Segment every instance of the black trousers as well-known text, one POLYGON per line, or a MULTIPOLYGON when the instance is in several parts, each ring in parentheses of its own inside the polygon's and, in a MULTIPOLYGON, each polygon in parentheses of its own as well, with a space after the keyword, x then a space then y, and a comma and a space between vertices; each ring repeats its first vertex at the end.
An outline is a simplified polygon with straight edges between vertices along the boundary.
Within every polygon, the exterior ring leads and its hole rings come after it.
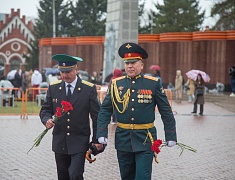
MULTIPOLYGON (((195 101, 194 106, 193 112, 197 113, 197 101, 195 101)), ((200 114, 203 114, 204 107, 203 104, 200 104, 200 114)))
POLYGON ((81 180, 85 179, 83 177, 85 160, 85 156, 86 152, 82 152, 80 153, 79 153, 71 155, 65 154, 55 153, 55 157, 57 168, 57 170, 58 180, 81 180))

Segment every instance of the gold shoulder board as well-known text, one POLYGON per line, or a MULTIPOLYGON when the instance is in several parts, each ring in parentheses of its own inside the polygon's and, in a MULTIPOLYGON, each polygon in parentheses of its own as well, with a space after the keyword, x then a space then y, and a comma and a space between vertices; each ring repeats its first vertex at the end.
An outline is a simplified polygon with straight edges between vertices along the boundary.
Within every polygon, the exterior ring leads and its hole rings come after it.
POLYGON ((95 86, 94 85, 94 84, 84 80, 82 80, 82 83, 91 87, 95 86))
POLYGON ((61 83, 62 80, 60 80, 50 83, 50 85, 53 85, 61 83))
POLYGON ((112 80, 112 82, 120 80, 125 78, 127 76, 122 76, 117 78, 116 78, 112 80))
POLYGON ((156 81, 158 81, 158 78, 146 75, 144 75, 144 78, 156 81))

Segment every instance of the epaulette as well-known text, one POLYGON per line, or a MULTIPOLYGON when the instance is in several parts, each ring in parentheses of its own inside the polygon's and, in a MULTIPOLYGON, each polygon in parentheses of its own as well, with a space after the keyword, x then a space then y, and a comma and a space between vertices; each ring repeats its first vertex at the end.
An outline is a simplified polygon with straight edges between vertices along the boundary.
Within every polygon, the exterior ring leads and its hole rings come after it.
POLYGON ((50 85, 53 85, 61 83, 62 80, 60 80, 50 83, 50 85))
POLYGON ((144 75, 144 78, 156 81, 158 81, 158 78, 146 75, 144 75))
POLYGON ((87 85, 91 87, 95 86, 94 85, 93 83, 83 80, 82 79, 82 83, 87 85))
POLYGON ((125 78, 127 76, 122 76, 117 78, 116 78, 112 80, 112 82, 120 80, 125 78))

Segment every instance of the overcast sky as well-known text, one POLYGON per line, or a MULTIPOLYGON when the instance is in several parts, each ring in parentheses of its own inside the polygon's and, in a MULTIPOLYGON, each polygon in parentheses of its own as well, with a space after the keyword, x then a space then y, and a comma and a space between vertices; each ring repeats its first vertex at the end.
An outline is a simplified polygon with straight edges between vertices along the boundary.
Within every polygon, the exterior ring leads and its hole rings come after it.
MULTIPOLYGON (((5 13, 10 14, 11 8, 14 8, 16 12, 16 9, 20 9, 21 13, 21 16, 24 15, 31 17, 37 17, 37 8, 39 5, 39 0, 0 0, 0 13, 5 13)), ((214 1, 217 1, 215 0, 200 0, 200 5, 204 11, 205 8, 206 12, 206 17, 207 17, 210 15, 210 10, 213 5, 214 1)), ((164 1, 162 0, 146 0, 146 9, 150 9, 148 8, 152 7, 152 2, 157 2, 161 3, 164 1)), ((213 19, 209 18, 206 18, 206 19, 203 24, 203 26, 209 25, 210 26, 214 25, 214 21, 215 22, 213 19)))

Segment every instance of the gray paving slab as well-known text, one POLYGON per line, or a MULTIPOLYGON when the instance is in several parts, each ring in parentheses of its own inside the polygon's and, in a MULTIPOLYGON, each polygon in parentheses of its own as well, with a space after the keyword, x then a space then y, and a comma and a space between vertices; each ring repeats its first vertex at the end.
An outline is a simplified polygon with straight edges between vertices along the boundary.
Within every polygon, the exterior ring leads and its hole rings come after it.
MULTIPOLYGON (((183 143, 197 149, 197 154, 185 150, 179 158, 180 150, 176 147, 170 148, 166 147, 162 149, 158 156, 159 164, 153 163, 153 170, 152 179, 175 180, 211 180, 218 179, 231 180, 235 179, 235 143, 233 138, 235 137, 235 114, 211 103, 206 103, 204 116, 194 116, 190 114, 194 105, 185 101, 180 104, 173 103, 172 109, 178 113, 175 115, 177 126, 178 142, 183 143)), ((38 116, 29 116, 27 120, 21 120, 19 116, 0 116, 0 180, 24 180, 28 179, 37 180, 53 180, 57 179, 56 173, 56 169, 53 152, 51 150, 51 131, 45 136, 39 147, 34 148, 28 155, 27 152, 33 144, 33 140, 45 129, 41 123, 38 116)), ((91 164, 86 162, 84 178, 90 180, 96 180, 100 179, 107 180, 120 180, 120 177, 114 144, 114 132, 117 125, 109 125, 109 142, 105 152, 97 156, 97 160, 91 164)), ((158 138, 164 139, 163 125, 159 114, 156 114, 156 119, 155 124, 158 130, 158 138)))

